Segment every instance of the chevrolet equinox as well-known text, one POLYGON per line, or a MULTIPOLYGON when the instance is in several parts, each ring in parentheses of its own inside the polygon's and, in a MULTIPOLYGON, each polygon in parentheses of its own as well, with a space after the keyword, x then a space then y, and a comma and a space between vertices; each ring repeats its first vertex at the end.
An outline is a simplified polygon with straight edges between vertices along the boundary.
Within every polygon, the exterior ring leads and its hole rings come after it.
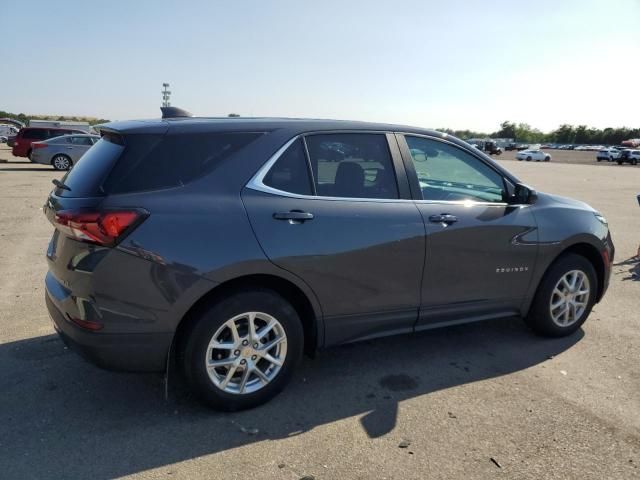
POLYGON ((194 118, 170 106, 159 120, 115 122, 101 126, 101 138, 55 186, 43 209, 55 229, 47 251, 46 303, 55 327, 64 341, 92 362, 107 368, 135 371, 163 371, 175 360, 190 386, 206 404, 221 410, 237 410, 261 405, 284 388, 304 354, 326 346, 492 318, 520 317, 538 334, 559 338, 579 329, 608 287, 614 248, 605 218, 583 202, 534 191, 475 147, 443 133, 405 126, 344 121, 290 119, 194 118))

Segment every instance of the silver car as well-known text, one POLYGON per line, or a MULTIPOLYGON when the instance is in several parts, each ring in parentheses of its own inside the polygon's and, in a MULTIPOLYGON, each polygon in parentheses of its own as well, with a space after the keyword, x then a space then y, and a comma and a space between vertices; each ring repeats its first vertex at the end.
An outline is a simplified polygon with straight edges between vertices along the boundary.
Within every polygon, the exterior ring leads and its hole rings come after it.
POLYGON ((76 134, 61 136, 42 141, 32 143, 32 150, 30 160, 34 163, 38 163, 47 165, 51 165, 57 170, 68 170, 101 138, 96 135, 89 135, 76 134))

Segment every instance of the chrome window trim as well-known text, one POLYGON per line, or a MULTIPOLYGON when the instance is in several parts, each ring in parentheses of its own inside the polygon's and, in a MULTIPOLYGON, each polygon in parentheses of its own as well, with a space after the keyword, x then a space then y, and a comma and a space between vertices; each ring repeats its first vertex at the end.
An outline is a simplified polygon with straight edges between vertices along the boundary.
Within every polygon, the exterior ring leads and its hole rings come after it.
MULTIPOLYGON (((392 199, 349 197, 337 197, 314 195, 306 195, 293 193, 277 189, 264 184, 264 178, 280 157, 294 142, 308 134, 323 134, 326 132, 311 132, 294 136, 275 152, 264 164, 246 185, 246 188, 265 193, 283 197, 305 200, 351 201, 362 202, 389 203, 439 204, 452 205, 487 206, 519 206, 510 204, 503 202, 481 202, 465 200, 456 201, 436 200, 392 199)), ((354 132, 332 131, 331 133, 352 133, 354 132)), ((374 133, 367 131, 360 131, 356 133, 374 133)))

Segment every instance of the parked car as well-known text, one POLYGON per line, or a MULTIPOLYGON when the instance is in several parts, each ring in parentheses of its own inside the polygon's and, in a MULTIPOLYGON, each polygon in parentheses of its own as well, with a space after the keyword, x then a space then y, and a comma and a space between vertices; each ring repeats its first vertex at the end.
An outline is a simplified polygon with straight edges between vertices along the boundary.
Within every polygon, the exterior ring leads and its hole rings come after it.
POLYGON ((87 133, 81 130, 51 128, 25 127, 20 130, 17 135, 12 146, 12 155, 20 157, 30 157, 32 149, 31 146, 32 142, 37 141, 41 141, 67 134, 85 134, 87 133))
POLYGON ((521 161, 524 160, 529 161, 533 160, 538 161, 543 161, 547 162, 551 160, 551 155, 541 150, 524 150, 516 153, 516 158, 521 161))
POLYGON ((101 130, 103 136, 55 186, 42 210, 55 228, 47 251, 46 304, 58 333, 73 348, 103 367, 140 371, 164 371, 168 362, 176 362, 190 387, 211 407, 226 410, 249 408, 264 403, 284 388, 304 354, 330 345, 496 317, 522 317, 537 334, 560 338, 578 330, 607 289, 615 251, 605 218, 583 202, 534 191, 484 153, 455 138, 435 131, 373 123, 320 120, 171 118, 171 107, 163 120, 108 123, 101 130), (323 158, 328 151, 357 151, 361 157, 323 158))
POLYGON ((620 151, 620 156, 616 161, 620 166, 624 163, 629 163, 635 166, 638 162, 638 156, 633 156, 631 152, 637 152, 637 150, 629 149, 628 148, 620 151))
POLYGON ((40 142, 32 142, 31 162, 50 165, 57 170, 69 170, 100 138, 98 135, 67 135, 53 138, 40 142))
POLYGON ((512 151, 517 150, 517 144, 514 143, 510 143, 505 146, 505 151, 512 151))
POLYGON ((501 155, 503 151, 496 141, 491 139, 470 139, 466 141, 471 145, 480 150, 490 155, 501 155))
POLYGON ((640 150, 625 149, 621 152, 620 156, 617 160, 618 165, 622 165, 624 163, 628 163, 632 165, 637 165, 640 160, 640 150))
POLYGON ((516 148, 517 151, 520 151, 529 149, 529 144, 517 144, 515 148, 516 148))
POLYGON ((596 157, 598 162, 603 161, 607 161, 612 162, 620 157, 621 151, 614 148, 609 148, 607 149, 603 149, 598 152, 596 157))

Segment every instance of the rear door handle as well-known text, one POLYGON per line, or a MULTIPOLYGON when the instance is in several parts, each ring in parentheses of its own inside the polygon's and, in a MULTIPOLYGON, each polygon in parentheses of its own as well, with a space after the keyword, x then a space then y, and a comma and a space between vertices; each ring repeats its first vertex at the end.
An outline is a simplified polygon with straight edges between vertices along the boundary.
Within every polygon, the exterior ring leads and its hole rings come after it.
POLYGON ((429 217, 429 221, 433 223, 442 223, 448 225, 452 224, 458 221, 458 219, 456 216, 449 214, 441 214, 437 215, 432 215, 429 217))
POLYGON ((273 214, 273 218, 277 220, 287 220, 291 223, 301 223, 305 221, 311 220, 315 217, 312 213, 300 211, 301 210, 294 210, 287 212, 277 212, 273 214))

